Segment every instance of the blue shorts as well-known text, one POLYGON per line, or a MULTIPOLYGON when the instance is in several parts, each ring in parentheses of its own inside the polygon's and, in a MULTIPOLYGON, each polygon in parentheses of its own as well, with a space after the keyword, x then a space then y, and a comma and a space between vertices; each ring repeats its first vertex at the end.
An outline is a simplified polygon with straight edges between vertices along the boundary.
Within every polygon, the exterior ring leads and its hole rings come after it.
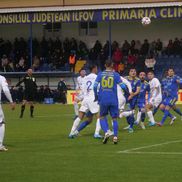
POLYGON ((145 104, 146 106, 145 101, 141 102, 141 101, 137 103, 138 108, 141 109, 145 108, 145 104))
POLYGON ((129 109, 133 110, 133 108, 134 110, 137 104, 137 97, 135 97, 130 100, 126 102, 128 103, 130 108, 129 109))
POLYGON ((86 118, 87 116, 88 118, 93 116, 93 115, 89 110, 86 114, 86 118))
POLYGON ((119 116, 119 112, 118 105, 100 105, 100 115, 101 117, 104 116, 108 115, 109 112, 112 118, 117 118, 119 116))
POLYGON ((165 98, 162 102, 163 105, 172 107, 172 105, 173 107, 178 99, 177 97, 165 97, 165 98))

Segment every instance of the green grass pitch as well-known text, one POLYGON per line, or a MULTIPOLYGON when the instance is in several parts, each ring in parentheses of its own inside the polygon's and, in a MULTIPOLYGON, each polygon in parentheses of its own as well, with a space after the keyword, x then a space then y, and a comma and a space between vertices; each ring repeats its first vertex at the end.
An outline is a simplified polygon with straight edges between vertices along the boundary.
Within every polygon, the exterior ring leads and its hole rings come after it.
MULTIPOLYGON (((35 116, 32 120, 29 116, 29 107, 26 107, 24 119, 19 119, 20 106, 18 104, 15 111, 11 111, 8 105, 3 106, 6 119, 6 130, 5 143, 9 151, 0 153, 0 181, 3 182, 135 182, 180 182, 182 179, 182 122, 179 116, 173 126, 169 126, 169 118, 162 128, 156 127, 149 128, 142 130, 137 126, 133 134, 129 134, 121 129, 126 125, 125 120, 119 122, 120 128, 118 145, 114 145, 110 140, 107 145, 103 145, 101 140, 97 140, 93 138, 93 134, 95 127, 95 122, 85 129, 78 138, 72 139, 68 139, 68 135, 73 121, 73 106, 61 105, 39 105, 37 104, 35 108, 35 116)), ((156 116, 158 122, 162 117, 160 110, 156 116)))

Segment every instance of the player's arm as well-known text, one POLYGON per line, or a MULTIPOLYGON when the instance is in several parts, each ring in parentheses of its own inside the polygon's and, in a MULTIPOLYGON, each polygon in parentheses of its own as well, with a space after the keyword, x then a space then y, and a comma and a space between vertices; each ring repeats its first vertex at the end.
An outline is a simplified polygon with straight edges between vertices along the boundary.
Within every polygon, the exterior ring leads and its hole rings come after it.
POLYGON ((98 85, 100 84, 101 80, 101 75, 99 74, 96 79, 94 83, 93 90, 94 90, 95 100, 96 102, 98 99, 98 94, 97 89, 98 91, 98 85))
POLYGON ((132 93, 132 88, 130 83, 127 79, 123 78, 122 79, 123 83, 126 85, 130 94, 132 93))
POLYGON ((11 105, 11 109, 14 110, 15 108, 15 104, 13 102, 11 94, 8 87, 8 84, 5 78, 2 78, 1 83, 2 81, 2 89, 6 97, 10 103, 11 105))
POLYGON ((148 84, 147 89, 145 97, 145 100, 147 104, 148 104, 150 97, 150 86, 148 84))
POLYGON ((21 85, 23 82, 24 84, 25 78, 25 77, 17 83, 15 87, 17 87, 21 85))
POLYGON ((156 79, 154 83, 153 82, 154 86, 154 87, 151 93, 151 98, 155 98, 157 96, 160 85, 160 82, 156 79))
POLYGON ((133 93, 133 96, 135 96, 139 94, 140 93, 141 81, 139 79, 136 86, 137 87, 136 90, 137 91, 133 93))
POLYGON ((122 81, 119 75, 120 74, 116 74, 115 76, 116 82, 120 87, 123 91, 128 93, 128 89, 126 84, 122 81))
POLYGON ((182 78, 178 77, 177 78, 176 82, 179 84, 182 84, 182 78))

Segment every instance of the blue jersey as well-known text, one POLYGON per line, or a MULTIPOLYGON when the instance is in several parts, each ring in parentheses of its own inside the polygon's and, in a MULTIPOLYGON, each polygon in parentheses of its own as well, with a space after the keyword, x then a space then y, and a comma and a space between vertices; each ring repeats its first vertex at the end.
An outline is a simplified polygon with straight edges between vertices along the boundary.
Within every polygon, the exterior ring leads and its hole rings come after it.
POLYGON ((135 77, 135 79, 132 79, 132 77, 128 76, 126 77, 125 77, 130 83, 132 88, 132 92, 136 92, 138 86, 139 88, 141 86, 141 82, 139 78, 135 77))
POLYGON ((168 86, 167 85, 167 78, 163 78, 161 82, 162 94, 162 99, 164 100, 167 96, 168 95, 167 90, 168 86))
MULTIPOLYGON (((136 92, 137 88, 141 86, 141 82, 139 78, 135 77, 135 79, 131 78, 133 77, 128 76, 126 77, 125 77, 130 83, 132 88, 132 92, 136 92)), ((138 95, 134 96, 131 100, 128 101, 127 99, 129 95, 124 96, 126 97, 126 102, 130 104, 129 105, 130 109, 134 109, 137 103, 137 101, 138 95)))
POLYGON ((95 83, 94 87, 97 88, 97 87, 100 82, 100 87, 98 97, 99 104, 104 105, 118 105, 117 88, 117 84, 118 84, 122 87, 123 84, 118 73, 111 71, 106 71, 108 70, 101 72, 100 72, 97 77, 95 83))
POLYGON ((138 102, 145 102, 147 92, 148 93, 150 93, 150 86, 148 82, 146 81, 142 82, 141 81, 140 92, 138 96, 138 102))
POLYGON ((177 99, 178 95, 179 84, 178 81, 182 82, 181 81, 181 80, 179 76, 175 75, 171 77, 166 77, 166 81, 165 82, 166 86, 164 87, 165 91, 163 92, 166 92, 168 98, 169 97, 176 97, 177 99))

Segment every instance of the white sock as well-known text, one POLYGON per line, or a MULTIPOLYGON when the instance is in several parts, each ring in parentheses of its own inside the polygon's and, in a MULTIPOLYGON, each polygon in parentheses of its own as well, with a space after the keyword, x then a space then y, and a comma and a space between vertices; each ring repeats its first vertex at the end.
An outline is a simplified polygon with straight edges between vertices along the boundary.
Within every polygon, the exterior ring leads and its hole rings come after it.
POLYGON ((127 117, 133 114, 133 111, 126 111, 122 112, 119 116, 120 118, 125 117, 127 117))
POLYGON ((100 119, 97 119, 95 133, 95 135, 99 135, 100 129, 101 131, 100 119))
POLYGON ((75 115, 78 116, 79 112, 79 106, 77 102, 74 102, 74 107, 75 115))
POLYGON ((5 132, 5 124, 3 123, 1 124, 0 125, 0 147, 4 146, 3 145, 4 136, 5 132))
POLYGON ((70 134, 73 134, 79 125, 79 124, 81 120, 78 116, 74 121, 70 134))
POLYGON ((138 110, 136 122, 139 123, 141 119, 141 114, 143 114, 139 111, 138 110))
POLYGON ((152 111, 148 111, 147 114, 151 123, 155 123, 155 122, 152 111))

